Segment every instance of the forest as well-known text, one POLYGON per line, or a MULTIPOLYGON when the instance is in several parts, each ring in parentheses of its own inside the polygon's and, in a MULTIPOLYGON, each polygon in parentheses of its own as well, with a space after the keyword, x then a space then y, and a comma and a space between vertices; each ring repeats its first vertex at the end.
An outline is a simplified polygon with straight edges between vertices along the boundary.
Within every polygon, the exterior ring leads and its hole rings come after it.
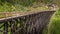
MULTIPOLYGON (((43 34, 60 34, 60 0, 0 0, 0 13, 9 12, 21 12, 28 11, 26 12, 30 11, 34 10, 32 11, 37 10, 50 10, 54 8, 55 9, 57 9, 53 16, 51 18, 49 23, 45 29, 43 30, 43 34), (49 6, 47 5, 52 5, 50 6, 49 6), (53 5, 55 6, 51 6, 53 5), (53 8, 50 8, 51 7, 53 8)), ((6 16, 4 14, 0 14, 0 18, 2 18, 6 16)), ((7 13, 7 15, 8 15, 8 14, 7 13)))

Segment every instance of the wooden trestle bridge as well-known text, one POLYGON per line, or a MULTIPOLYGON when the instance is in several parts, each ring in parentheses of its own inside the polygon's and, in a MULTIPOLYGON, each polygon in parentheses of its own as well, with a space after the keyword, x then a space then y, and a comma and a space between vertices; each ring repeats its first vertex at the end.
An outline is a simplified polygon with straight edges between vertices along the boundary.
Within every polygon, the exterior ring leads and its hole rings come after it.
POLYGON ((24 12, 24 14, 20 14, 19 16, 15 16, 11 17, 3 18, 0 19, 0 24, 3 24, 1 25, 0 26, 0 34, 42 34, 43 29, 44 29, 49 22, 52 15, 53 13, 54 15, 55 10, 49 10, 45 11, 41 11, 31 12, 24 12), (1 28, 2 28, 2 29, 1 30, 1 28))

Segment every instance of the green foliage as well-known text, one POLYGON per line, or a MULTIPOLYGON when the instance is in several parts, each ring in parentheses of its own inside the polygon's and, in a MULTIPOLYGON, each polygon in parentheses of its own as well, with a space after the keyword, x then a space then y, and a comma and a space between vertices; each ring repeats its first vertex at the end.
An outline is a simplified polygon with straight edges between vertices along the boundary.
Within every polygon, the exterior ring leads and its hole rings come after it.
POLYGON ((33 5, 31 4, 35 1, 33 0, 0 0, 1 3, 3 3, 7 2, 14 5, 15 4, 19 4, 25 6, 33 5))
POLYGON ((43 31, 43 34, 60 34, 60 9, 59 9, 54 16, 52 16, 51 20, 47 27, 47 29, 46 27, 43 31))
POLYGON ((51 34, 60 34, 60 18, 57 18, 53 19, 52 23, 50 25, 48 33, 51 34))
POLYGON ((19 4, 25 6, 31 6, 34 2, 39 3, 37 2, 44 3, 52 3, 54 1, 52 0, 0 0, 1 3, 3 3, 7 2, 11 4, 19 4))
POLYGON ((29 7, 30 7, 35 4, 37 5, 39 2, 39 4, 42 3, 46 4, 50 3, 54 3, 56 1, 54 0, 0 0, 0 12, 4 12, 9 11, 9 12, 14 11, 24 11, 29 10, 24 8, 29 7), (18 6, 19 4, 19 8, 18 6))

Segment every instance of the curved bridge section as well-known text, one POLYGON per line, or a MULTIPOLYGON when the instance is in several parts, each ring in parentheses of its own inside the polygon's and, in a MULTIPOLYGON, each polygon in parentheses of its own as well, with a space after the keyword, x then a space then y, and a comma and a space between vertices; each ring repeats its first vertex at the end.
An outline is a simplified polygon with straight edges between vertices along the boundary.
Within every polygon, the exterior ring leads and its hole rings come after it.
POLYGON ((52 11, 43 11, 35 13, 27 14, 22 16, 18 16, 10 18, 11 17, 5 18, 0 19, 0 33, 3 34, 42 34, 43 29, 45 28, 48 23, 50 19, 50 18, 55 11, 54 10, 52 11))

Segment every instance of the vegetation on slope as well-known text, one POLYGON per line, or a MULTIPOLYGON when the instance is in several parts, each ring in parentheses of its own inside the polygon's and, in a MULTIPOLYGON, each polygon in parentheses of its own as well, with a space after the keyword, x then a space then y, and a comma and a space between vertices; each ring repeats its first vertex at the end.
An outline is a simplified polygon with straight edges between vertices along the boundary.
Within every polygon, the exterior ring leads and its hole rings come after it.
POLYGON ((51 3, 55 3, 55 0, 0 0, 0 12, 12 12, 12 11, 27 11, 32 9, 29 9, 30 7, 35 6, 35 7, 38 7, 36 5, 39 5, 39 7, 45 4, 51 4, 51 3), (42 5, 41 3, 43 3, 42 5), (53 1, 54 1, 54 2, 53 1), (40 4, 41 4, 41 5, 40 4), (29 8, 28 7, 29 7, 29 8))
POLYGON ((56 10, 56 14, 53 16, 52 17, 50 22, 47 26, 43 31, 43 34, 60 34, 60 8, 57 12, 56 10))

